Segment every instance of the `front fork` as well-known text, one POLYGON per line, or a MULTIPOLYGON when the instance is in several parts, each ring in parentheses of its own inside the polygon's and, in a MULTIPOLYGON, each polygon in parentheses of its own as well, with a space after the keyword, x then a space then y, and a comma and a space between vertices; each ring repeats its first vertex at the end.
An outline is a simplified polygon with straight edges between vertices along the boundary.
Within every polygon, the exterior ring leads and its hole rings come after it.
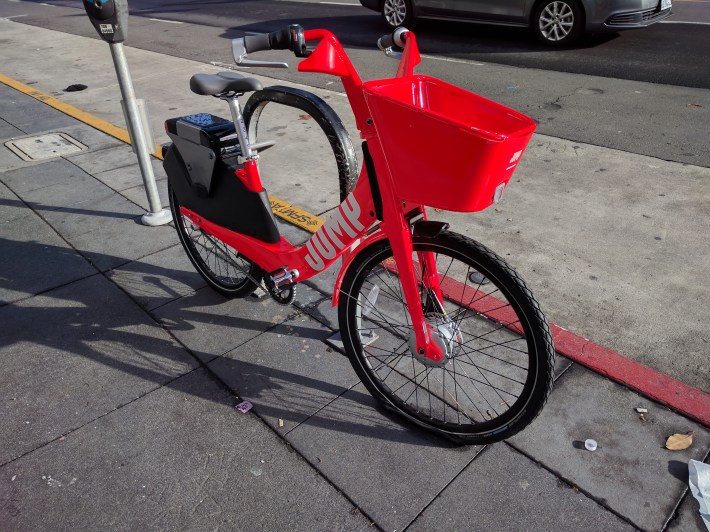
MULTIPOLYGON (((381 228, 389 239, 405 299, 412 323, 416 344, 416 356, 425 357, 436 363, 441 363, 445 355, 439 344, 432 339, 431 329, 427 324, 422 303, 422 297, 417 279, 419 273, 423 282, 427 300, 432 302, 437 312, 443 313, 443 302, 434 255, 430 252, 417 252, 418 264, 414 265, 412 232, 406 209, 406 205, 397 198, 394 192, 394 186, 382 187, 383 222, 381 228)), ((371 151, 375 164, 381 153, 376 149, 371 151)), ((379 179, 380 183, 389 178, 388 174, 379 179)), ((387 166, 380 164, 377 168, 387 168, 387 166)))
POLYGON ((443 305, 443 300, 435 258, 433 252, 417 252, 418 262, 422 269, 421 274, 422 281, 426 292, 427 302, 425 309, 426 312, 434 312, 439 314, 446 318, 446 312, 443 305))

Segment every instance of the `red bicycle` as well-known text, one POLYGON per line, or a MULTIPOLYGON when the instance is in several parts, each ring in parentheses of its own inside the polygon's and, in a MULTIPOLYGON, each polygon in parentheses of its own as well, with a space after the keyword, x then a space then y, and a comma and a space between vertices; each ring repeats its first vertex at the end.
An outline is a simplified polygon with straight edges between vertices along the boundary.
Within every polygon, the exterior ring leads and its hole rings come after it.
POLYGON ((179 237, 191 261, 210 286, 228 297, 245 297, 261 285, 281 304, 293 301, 296 283, 313 277, 342 257, 342 266, 335 283, 331 302, 337 309, 344 348, 362 382, 380 403, 413 423, 460 443, 477 444, 499 441, 520 431, 539 414, 552 388, 554 349, 547 322, 532 292, 504 259, 474 240, 448 230, 448 224, 428 219, 425 206, 460 212, 481 211, 499 200, 536 126, 532 120, 518 112, 437 79, 413 73, 420 59, 414 34, 402 28, 379 40, 380 47, 391 56, 403 49, 395 78, 362 82, 336 37, 325 29, 309 30, 293 25, 279 32, 234 39, 233 46, 238 65, 267 64, 245 58, 249 52, 287 48, 303 59, 298 70, 340 76, 363 139, 364 166, 352 191, 304 246, 294 246, 280 235, 256 164, 261 146, 251 145, 237 96, 263 88, 258 81, 232 72, 194 75, 191 81, 192 91, 226 99, 232 113, 232 122, 205 113, 168 120, 165 127, 174 142, 166 147, 164 164, 169 180, 171 207, 179 237), (311 52, 306 46, 310 41, 319 41, 311 52))

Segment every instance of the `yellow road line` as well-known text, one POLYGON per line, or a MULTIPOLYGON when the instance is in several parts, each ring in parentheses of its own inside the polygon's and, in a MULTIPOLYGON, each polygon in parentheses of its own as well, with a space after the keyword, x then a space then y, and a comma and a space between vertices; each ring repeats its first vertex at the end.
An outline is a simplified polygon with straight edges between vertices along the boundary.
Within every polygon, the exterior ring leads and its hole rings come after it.
POLYGON ((0 82, 42 102, 68 115, 126 143, 130 143, 129 135, 127 131, 81 110, 54 97, 16 80, 0 74, 0 82))
POLYGON ((299 227, 309 232, 314 233, 323 225, 323 219, 318 216, 303 210, 293 205, 269 195, 270 204, 275 215, 290 223, 299 227))
MULTIPOLYGON (((79 109, 39 90, 16 80, 0 74, 0 82, 48 105, 63 113, 91 126, 98 130, 124 142, 130 144, 130 139, 128 131, 100 118, 79 109)), ((292 224, 312 233, 316 232, 323 223, 322 218, 277 198, 268 196, 275 215, 292 224)), ((156 150, 152 155, 157 158, 163 160, 161 147, 156 145, 156 150)))

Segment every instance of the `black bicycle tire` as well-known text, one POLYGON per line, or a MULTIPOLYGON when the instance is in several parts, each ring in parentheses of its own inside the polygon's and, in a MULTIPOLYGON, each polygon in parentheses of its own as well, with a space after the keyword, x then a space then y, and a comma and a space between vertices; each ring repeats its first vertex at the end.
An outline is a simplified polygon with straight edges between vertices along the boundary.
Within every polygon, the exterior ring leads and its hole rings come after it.
POLYGON ((250 139, 255 140, 257 136, 259 117, 266 105, 271 102, 300 109, 311 116, 318 123, 328 140, 334 155, 337 164, 340 201, 344 201, 353 188, 359 175, 356 153, 350 137, 339 116, 324 100, 310 92, 292 87, 280 86, 270 86, 253 93, 244 106, 243 115, 250 139))
POLYGON ((356 328, 356 302, 366 275, 369 269, 391 256, 391 248, 387 240, 378 242, 361 251, 348 268, 340 290, 338 315, 341 335, 346 352, 356 372, 368 390, 378 401, 380 405, 423 428, 460 444, 487 444, 507 439, 522 430, 539 415, 552 389, 554 369, 554 347, 548 324, 537 301, 523 280, 505 260, 481 244, 460 234, 444 231, 435 236, 413 236, 414 249, 423 248, 432 251, 448 250, 460 257, 464 257, 480 271, 495 282, 497 287, 502 289, 526 329, 526 339, 530 349, 530 369, 524 390, 514 405, 495 423, 486 420, 478 426, 472 425, 466 430, 451 430, 435 424, 406 410, 372 376, 368 370, 356 328))
POLYGON ((251 279, 247 277, 242 282, 237 285, 233 285, 222 282, 202 258, 194 247, 194 243, 187 233, 182 220, 179 201, 177 197, 170 186, 168 186, 169 201, 175 227, 182 245, 189 259, 197 271, 210 287, 222 295, 228 298, 242 298, 247 296, 254 292, 258 285, 255 281, 260 281, 263 271, 257 266, 253 262, 249 261, 250 265, 249 275, 251 279))

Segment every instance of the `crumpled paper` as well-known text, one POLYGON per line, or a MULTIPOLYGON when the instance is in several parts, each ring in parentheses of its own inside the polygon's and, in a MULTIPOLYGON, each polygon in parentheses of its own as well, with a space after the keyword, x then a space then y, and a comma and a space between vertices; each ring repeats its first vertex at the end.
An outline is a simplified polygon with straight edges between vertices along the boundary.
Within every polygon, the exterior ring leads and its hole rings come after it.
POLYGON ((689 473, 689 485, 692 493, 699 503, 700 509, 700 513, 702 520, 710 532, 710 465, 694 460, 690 460, 688 465, 689 473))

